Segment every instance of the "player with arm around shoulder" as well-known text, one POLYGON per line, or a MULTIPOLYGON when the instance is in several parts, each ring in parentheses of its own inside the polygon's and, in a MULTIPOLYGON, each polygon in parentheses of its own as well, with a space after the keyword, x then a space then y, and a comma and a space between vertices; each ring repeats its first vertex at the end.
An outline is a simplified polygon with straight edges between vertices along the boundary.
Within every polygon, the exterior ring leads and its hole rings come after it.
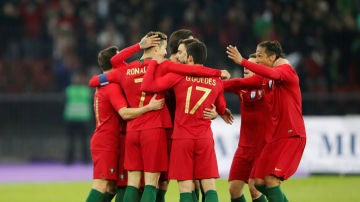
MULTIPOLYGON (((192 192, 194 188, 193 179, 199 179, 205 192, 205 201, 218 201, 215 183, 215 178, 219 178, 216 156, 214 148, 214 142, 210 125, 211 121, 203 117, 203 112, 204 108, 208 108, 215 103, 219 114, 226 115, 226 102, 223 93, 223 89, 221 81, 218 77, 200 77, 184 76, 172 73, 167 74, 162 77, 154 79, 155 77, 156 63, 151 63, 145 76, 142 85, 143 91, 155 92, 171 88, 173 88, 176 96, 176 107, 172 148, 170 158, 169 174, 171 179, 175 179, 179 182, 180 197, 180 201, 195 201, 192 192)), ((203 64, 206 58, 206 46, 201 42, 195 39, 189 39, 188 44, 186 46, 187 56, 189 60, 187 64, 203 64)), ((182 42, 186 43, 187 39, 182 42)))
MULTIPOLYGON (((90 147, 92 158, 94 164, 93 179, 93 186, 87 198, 86 202, 99 201, 111 201, 116 192, 116 182, 120 173, 123 169, 123 164, 119 163, 119 159, 122 158, 120 153, 122 137, 125 135, 125 120, 131 119, 149 111, 161 109, 164 104, 164 100, 156 100, 155 98, 146 106, 139 108, 129 108, 118 84, 109 85, 97 88, 94 95, 94 108, 96 123, 96 128, 91 139, 90 147)), ((110 62, 110 58, 118 52, 117 47, 110 47, 99 52, 98 58, 99 66, 104 73, 110 72, 112 69, 110 62)))

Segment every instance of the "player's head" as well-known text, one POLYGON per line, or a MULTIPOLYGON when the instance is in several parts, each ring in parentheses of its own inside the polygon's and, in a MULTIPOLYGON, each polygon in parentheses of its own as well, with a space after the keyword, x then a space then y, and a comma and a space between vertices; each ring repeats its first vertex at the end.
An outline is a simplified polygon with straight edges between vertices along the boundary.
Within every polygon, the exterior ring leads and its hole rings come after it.
POLYGON ((257 62, 264 65, 271 67, 272 67, 275 61, 279 58, 284 56, 283 50, 280 43, 277 41, 263 41, 257 45, 256 54, 257 62))
POLYGON ((207 56, 207 49, 205 44, 197 39, 184 39, 186 40, 181 40, 179 43, 177 55, 177 59, 178 59, 180 63, 189 64, 204 64, 206 60, 207 56))
MULTIPOLYGON (((254 73, 248 69, 244 67, 244 72, 243 70, 244 74, 244 78, 250 77, 254 75, 254 73)), ((256 53, 253 53, 249 55, 248 61, 255 63, 257 63, 256 57, 256 53)))
POLYGON ((180 40, 194 38, 193 36, 194 36, 192 31, 187 29, 180 29, 175 31, 170 35, 168 44, 170 52, 171 55, 176 54, 178 50, 178 47, 180 40))
POLYGON ((103 71, 107 71, 111 69, 112 69, 112 65, 110 61, 111 58, 118 53, 119 50, 118 49, 116 46, 112 46, 110 47, 109 47, 100 51, 98 54, 98 64, 101 70, 103 71))
POLYGON ((165 57, 166 53, 167 54, 166 50, 167 44, 167 35, 161 32, 157 31, 151 31, 146 34, 147 37, 156 35, 156 36, 160 38, 160 43, 156 46, 150 47, 144 50, 144 53, 150 54, 157 57, 160 56, 165 57))

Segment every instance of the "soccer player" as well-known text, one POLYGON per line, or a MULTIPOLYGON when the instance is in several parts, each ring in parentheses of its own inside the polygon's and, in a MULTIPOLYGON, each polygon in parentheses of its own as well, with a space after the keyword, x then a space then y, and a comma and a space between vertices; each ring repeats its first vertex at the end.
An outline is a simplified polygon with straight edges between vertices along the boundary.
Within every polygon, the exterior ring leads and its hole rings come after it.
MULTIPOLYGON (((169 174, 170 178, 178 180, 180 195, 180 201, 195 201, 192 192, 194 188, 193 179, 199 179, 205 192, 205 200, 209 202, 218 201, 215 182, 215 178, 219 178, 216 156, 214 148, 214 142, 210 125, 211 121, 203 117, 203 110, 215 103, 219 114, 226 115, 226 102, 223 93, 223 87, 219 77, 198 77, 186 76, 170 73, 162 77, 156 77, 156 64, 152 62, 149 66, 141 87, 143 91, 155 92, 173 88, 176 99, 176 108, 174 126, 172 148, 170 158, 169 174)), ((178 49, 178 56, 182 50, 187 52, 188 64, 195 64, 200 65, 205 62, 207 53, 205 44, 196 39, 188 39, 180 42, 178 49)))
MULTIPOLYGON (((147 113, 135 119, 128 122, 127 129, 127 134, 125 148, 125 167, 128 171, 128 184, 124 198, 125 201, 137 201, 136 197, 138 193, 142 171, 144 171, 145 185, 144 191, 141 200, 155 201, 157 190, 160 172, 167 171, 168 165, 168 159, 166 141, 166 128, 172 127, 168 110, 166 105, 163 110, 155 111, 147 113)), ((167 40, 167 36, 160 32, 150 32, 146 35, 149 37, 155 35, 160 38, 160 43, 156 46, 144 50, 141 60, 137 60, 123 66, 124 57, 137 51, 140 48, 138 44, 121 51, 110 60, 114 67, 118 62, 121 66, 116 70, 106 75, 102 75, 94 77, 89 82, 91 86, 97 86, 101 83, 116 82, 120 83, 123 88, 125 95, 130 106, 137 107, 141 106, 148 102, 152 95, 141 91, 140 88, 143 76, 147 68, 147 58, 159 57, 163 59, 166 53, 167 40)), ((197 74, 202 73, 206 75, 211 73, 217 76, 223 74, 224 70, 214 70, 208 72, 209 68, 205 68, 201 71, 192 69, 184 65, 185 69, 180 71, 176 68, 172 68, 180 72, 187 70, 197 74)), ((180 65, 169 61, 164 63, 164 71, 169 71, 173 65, 180 65)), ((163 97, 164 95, 160 93, 158 96, 163 97)))
MULTIPOLYGON (((231 202, 245 202, 246 200, 243 194, 243 190, 245 183, 248 183, 252 201, 257 202, 262 202, 267 201, 264 195, 255 188, 254 183, 254 179, 251 173, 254 163, 259 156, 265 144, 265 136, 267 128, 266 124, 270 118, 269 108, 266 102, 272 100, 272 80, 266 79, 260 76, 256 75, 248 69, 244 68, 244 78, 249 78, 246 80, 252 80, 252 85, 246 87, 242 78, 231 79, 223 81, 224 87, 224 91, 232 92, 239 96, 241 116, 241 120, 240 137, 236 151, 234 155, 229 175, 229 189, 231 198, 231 202), (253 86, 258 85, 258 88, 253 86)), ((256 54, 250 54, 249 61, 256 63, 256 54)))
MULTIPOLYGON (((180 63, 177 56, 178 48, 180 41, 186 39, 193 39, 194 35, 192 31, 188 29, 180 29, 175 31, 170 35, 168 45, 170 53, 169 59, 174 62, 180 63)), ((164 198, 169 182, 168 177, 168 173, 162 173, 159 184, 159 190, 157 198, 157 202, 164 202, 164 198)), ((168 89, 165 93, 165 101, 170 113, 172 121, 174 120, 175 112, 175 97, 174 93, 172 89, 168 89)), ((204 109, 204 117, 213 120, 218 116, 215 105, 213 107, 204 109)), ((200 185, 199 181, 195 181, 195 187, 194 194, 198 200, 199 199, 200 185)), ((168 150, 170 154, 171 148, 171 142, 172 128, 168 132, 168 150)), ((205 195, 201 189, 202 195, 202 201, 204 201, 205 195)))
POLYGON ((283 55, 283 51, 279 42, 275 41, 263 41, 257 45, 256 56, 258 64, 253 63, 243 58, 236 47, 229 45, 227 48, 228 57, 236 63, 245 67, 257 74, 275 81, 273 104, 270 109, 271 117, 271 129, 272 137, 265 145, 255 166, 255 185, 259 191, 266 195, 269 202, 281 202, 288 201, 285 195, 280 188, 281 181, 286 180, 294 174, 300 162, 306 143, 306 135, 304 123, 302 115, 302 101, 298 75, 292 66, 287 63, 272 68, 268 68, 274 66, 275 61, 283 55))
MULTIPOLYGON (((93 177, 94 179, 92 188, 87 198, 86 202, 94 202, 103 201, 110 202, 116 193, 116 181, 118 178, 118 171, 122 169, 123 165, 119 163, 122 137, 125 133, 125 120, 132 119, 137 117, 146 112, 163 108, 164 100, 156 100, 154 95, 148 105, 138 108, 128 108, 127 103, 118 84, 111 84, 109 85, 97 88, 94 97, 94 109, 96 121, 96 128, 92 136, 90 146, 91 153, 94 166, 93 177)), ((110 47, 99 52, 98 61, 100 67, 105 74, 112 70, 112 66, 109 59, 118 52, 117 47, 110 47)))

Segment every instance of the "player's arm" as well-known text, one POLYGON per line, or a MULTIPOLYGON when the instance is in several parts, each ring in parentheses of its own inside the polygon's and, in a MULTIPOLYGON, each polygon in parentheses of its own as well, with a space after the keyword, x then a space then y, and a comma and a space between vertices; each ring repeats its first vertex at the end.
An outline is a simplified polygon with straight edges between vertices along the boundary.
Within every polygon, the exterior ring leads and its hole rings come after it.
POLYGON ((257 75, 253 75, 253 76, 246 78, 238 78, 227 80, 221 81, 223 82, 224 90, 225 92, 229 92, 236 93, 240 90, 251 88, 261 88, 263 83, 263 77, 261 77, 257 75))
POLYGON ((140 50, 148 48, 159 44, 160 40, 160 39, 158 36, 154 35, 152 36, 146 36, 142 38, 140 42, 128 47, 123 49, 110 59, 110 61, 114 69, 115 68, 121 66, 127 64, 124 62, 140 50))
POLYGON ((147 92, 156 92, 163 91, 170 88, 178 82, 178 81, 181 77, 178 75, 170 73, 166 74, 165 75, 161 77, 155 78, 155 73, 157 66, 157 61, 153 60, 151 61, 150 61, 145 74, 143 78, 143 82, 141 84, 141 90, 147 92))
POLYGON ((227 70, 221 70, 213 68, 211 68, 199 65, 192 65, 175 63, 175 62, 168 60, 166 60, 160 64, 162 69, 163 68, 164 68, 166 72, 171 72, 183 75, 201 76, 208 77, 220 77, 225 79, 229 79, 231 75, 230 74, 227 70))
POLYGON ((146 105, 142 107, 136 108, 130 108, 124 107, 118 110, 119 115, 125 120, 135 119, 136 118, 147 112, 155 110, 159 110, 163 108, 165 101, 165 99, 164 98, 160 99, 156 99, 156 95, 158 94, 154 94, 149 103, 146 105))
POLYGON ((223 91, 221 91, 218 95, 217 99, 216 97, 215 105, 217 109, 217 111, 224 121, 228 124, 232 124, 234 119, 232 114, 230 110, 227 108, 226 107, 226 102, 225 97, 223 91))
POLYGON ((234 46, 229 45, 227 48, 227 53, 229 58, 233 60, 234 62, 247 68, 256 74, 258 74, 264 77, 269 78, 275 80, 281 79, 280 71, 279 73, 275 68, 270 68, 264 65, 253 63, 249 61, 242 57, 242 56, 236 47, 234 46))
POLYGON ((105 74, 105 73, 93 76, 91 78, 89 81, 89 86, 92 87, 97 87, 106 85, 110 83, 116 83, 120 84, 121 76, 121 70, 119 69, 115 69, 111 71, 105 74))

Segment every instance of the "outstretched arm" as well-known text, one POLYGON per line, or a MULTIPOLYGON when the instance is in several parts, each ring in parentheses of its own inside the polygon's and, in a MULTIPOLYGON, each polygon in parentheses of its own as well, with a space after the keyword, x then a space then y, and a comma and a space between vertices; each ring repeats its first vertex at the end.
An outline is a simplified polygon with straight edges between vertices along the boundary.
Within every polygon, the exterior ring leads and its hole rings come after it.
POLYGON ((236 93, 240 90, 252 88, 261 88, 263 84, 263 77, 256 75, 246 78, 237 78, 224 81, 223 82, 224 87, 224 91, 229 92, 236 93))
POLYGON ((171 72, 183 75, 199 76, 210 77, 221 77, 225 79, 229 79, 231 75, 230 74, 227 70, 221 70, 213 68, 211 68, 199 65, 192 65, 175 63, 175 62, 168 60, 166 60, 160 64, 161 68, 164 68, 165 72, 171 72))
POLYGON ((161 77, 157 78, 155 78, 155 73, 157 66, 157 61, 153 60, 151 61, 150 61, 146 71, 146 73, 143 78, 143 82, 141 84, 141 90, 147 92, 157 92, 165 90, 170 88, 181 78, 179 75, 173 74, 167 74, 161 77))
POLYGON ((123 118, 121 119, 127 120, 134 119, 140 116, 145 113, 150 111, 162 109, 164 105, 165 101, 165 99, 164 98, 157 100, 156 97, 157 94, 154 94, 149 103, 146 105, 142 107, 136 108, 130 108, 124 107, 118 110, 119 115, 123 118))
POLYGON ((92 76, 90 80, 89 81, 89 86, 92 87, 97 87, 106 85, 110 83, 116 83, 120 84, 121 76, 121 71, 120 69, 116 69, 111 71, 110 72, 105 74, 105 73, 98 75, 92 76))
POLYGON ((254 63, 250 62, 244 58, 242 56, 238 50, 237 47, 229 45, 227 48, 227 53, 229 58, 233 60, 234 62, 247 68, 252 71, 256 74, 258 74, 267 78, 273 79, 275 80, 280 79, 280 73, 275 70, 277 69, 270 68, 264 65, 254 63))

